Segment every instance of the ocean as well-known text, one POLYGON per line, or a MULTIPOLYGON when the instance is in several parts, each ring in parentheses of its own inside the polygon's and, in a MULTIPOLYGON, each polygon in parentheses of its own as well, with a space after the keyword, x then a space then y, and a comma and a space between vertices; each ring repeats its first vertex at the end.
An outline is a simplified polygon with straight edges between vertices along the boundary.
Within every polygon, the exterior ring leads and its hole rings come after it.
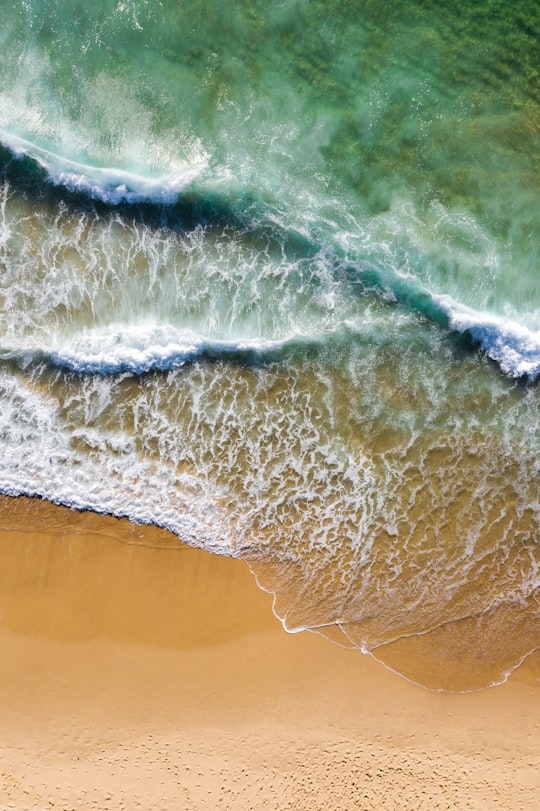
POLYGON ((538 249, 540 198, 539 6, 523 0, 384 3, 379 0, 226 0, 27 1, 4 5, 0 33, 0 493, 41 497, 55 503, 164 527, 192 546, 246 560, 262 588, 275 594, 274 611, 289 632, 309 629, 376 657, 388 666, 433 689, 475 689, 502 682, 540 645, 539 451, 540 297, 538 249))

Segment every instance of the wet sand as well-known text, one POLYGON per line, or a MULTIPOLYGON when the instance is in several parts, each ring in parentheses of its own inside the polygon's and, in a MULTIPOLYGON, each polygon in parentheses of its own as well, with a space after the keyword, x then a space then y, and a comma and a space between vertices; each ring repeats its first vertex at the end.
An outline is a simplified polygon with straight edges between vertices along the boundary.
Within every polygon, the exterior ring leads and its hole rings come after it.
POLYGON ((503 686, 465 695, 433 693, 411 684, 356 651, 345 650, 313 634, 287 635, 271 612, 271 596, 260 591, 244 563, 188 549, 167 533, 88 513, 81 514, 29 499, 2 499, 0 507, 0 810, 85 809, 306 809, 532 809, 539 802, 540 688, 535 683, 539 654, 503 686))

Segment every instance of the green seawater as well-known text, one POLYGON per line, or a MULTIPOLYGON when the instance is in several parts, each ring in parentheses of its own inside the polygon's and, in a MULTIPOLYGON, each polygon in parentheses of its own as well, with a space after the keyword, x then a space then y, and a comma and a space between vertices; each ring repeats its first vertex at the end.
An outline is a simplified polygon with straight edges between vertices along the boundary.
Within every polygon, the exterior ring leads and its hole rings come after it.
POLYGON ((537 253, 540 203, 540 8, 532 2, 373 2, 156 0, 4 3, 0 36, 0 398, 0 489, 164 525, 193 545, 246 559, 263 587, 276 594, 275 611, 289 630, 312 629, 377 656, 399 671, 436 689, 473 689, 503 680, 540 642, 539 459, 540 290, 537 253), (432 661, 429 678, 413 661, 432 661))

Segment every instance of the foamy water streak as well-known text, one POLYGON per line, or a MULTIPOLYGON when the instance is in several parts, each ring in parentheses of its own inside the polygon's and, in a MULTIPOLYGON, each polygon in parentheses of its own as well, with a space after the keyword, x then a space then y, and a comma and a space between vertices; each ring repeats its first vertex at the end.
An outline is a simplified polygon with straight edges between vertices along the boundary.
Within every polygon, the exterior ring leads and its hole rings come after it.
POLYGON ((111 401, 111 387, 95 380, 83 385, 80 394, 68 399, 74 416, 82 408, 87 418, 79 424, 63 415, 53 391, 33 391, 26 380, 18 381, 4 369, 0 374, 0 389, 3 406, 0 422, 2 433, 2 467, 0 473, 0 489, 4 494, 37 496, 78 509, 129 517, 132 521, 157 525, 170 530, 191 545, 220 554, 234 555, 234 543, 227 514, 218 506, 222 497, 216 488, 188 470, 178 470, 163 458, 159 464, 141 454, 134 437, 120 429, 103 431, 90 424, 111 401))

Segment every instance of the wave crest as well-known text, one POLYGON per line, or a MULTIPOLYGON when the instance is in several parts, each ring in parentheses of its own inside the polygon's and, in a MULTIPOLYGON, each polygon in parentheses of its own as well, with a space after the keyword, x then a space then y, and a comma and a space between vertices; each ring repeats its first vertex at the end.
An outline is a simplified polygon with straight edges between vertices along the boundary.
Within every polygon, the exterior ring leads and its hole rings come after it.
POLYGON ((525 377, 536 379, 540 373, 540 331, 533 331, 526 326, 515 321, 491 314, 480 312, 459 303, 448 296, 433 296, 434 300, 448 317, 451 328, 461 333, 467 333, 480 344, 486 355, 498 363, 504 372, 515 378, 525 377))
MULTIPOLYGON (((199 357, 250 357, 265 358, 288 347, 317 343, 339 332, 355 332, 359 327, 350 330, 338 321, 331 330, 317 336, 294 334, 278 339, 262 337, 223 339, 165 327, 125 326, 86 333, 73 343, 54 348, 8 349, 1 353, 3 358, 14 358, 25 363, 41 355, 52 364, 79 373, 113 374, 126 371, 134 374, 176 368, 199 357)), ((444 328, 469 336, 510 377, 536 380, 540 374, 540 333, 517 321, 466 306, 450 296, 429 290, 410 274, 405 275, 393 267, 378 267, 364 262, 341 246, 339 233, 318 235, 308 232, 304 246, 314 255, 320 250, 331 258, 330 264, 357 286, 360 294, 367 290, 376 292, 389 302, 421 315, 444 328)), ((174 205, 179 203, 182 193, 201 173, 207 164, 207 157, 201 152, 200 160, 186 166, 183 173, 168 177, 150 178, 113 168, 92 167, 63 158, 15 135, 0 130, 0 142, 16 157, 26 156, 45 172, 49 182, 109 205, 147 203, 174 205)), ((231 205, 227 210, 232 227, 240 222, 246 231, 281 228, 287 238, 286 228, 277 221, 270 210, 258 214, 254 221, 231 205)))
POLYGON ((82 193, 90 198, 112 205, 127 203, 153 202, 159 204, 175 204, 180 193, 196 178, 207 165, 207 156, 202 152, 197 161, 185 166, 182 172, 173 175, 152 178, 116 168, 95 167, 67 159, 40 147, 22 138, 0 130, 0 143, 16 157, 28 157, 45 171, 50 182, 56 186, 62 186, 73 192, 82 193))

